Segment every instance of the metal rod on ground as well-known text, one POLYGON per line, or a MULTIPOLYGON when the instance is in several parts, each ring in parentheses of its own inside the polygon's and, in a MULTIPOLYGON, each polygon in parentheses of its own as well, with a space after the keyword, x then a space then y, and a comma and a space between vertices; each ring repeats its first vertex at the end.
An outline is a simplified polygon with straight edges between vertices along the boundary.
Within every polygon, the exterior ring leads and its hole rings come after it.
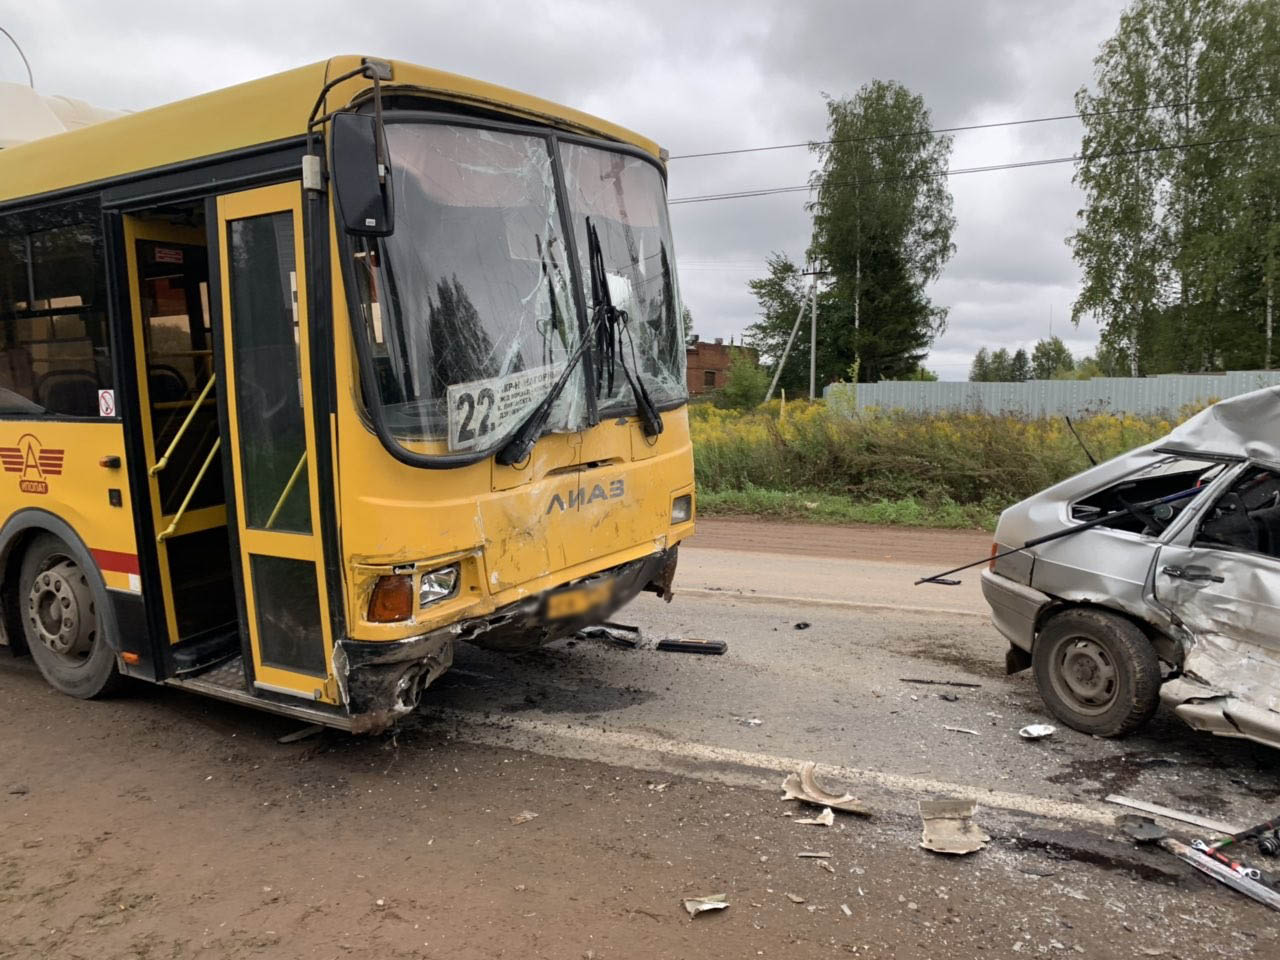
POLYGON ((1101 525, 1127 515, 1132 515, 1134 511, 1175 502, 1202 492, 1203 487, 1195 487, 1160 498, 1132 505, 1128 508, 1094 518, 1069 528, 1029 540, 1022 544, 932 576, 915 580, 915 586, 927 583, 937 583, 945 585, 957 585, 960 581, 946 580, 950 575, 1003 557, 1101 525))

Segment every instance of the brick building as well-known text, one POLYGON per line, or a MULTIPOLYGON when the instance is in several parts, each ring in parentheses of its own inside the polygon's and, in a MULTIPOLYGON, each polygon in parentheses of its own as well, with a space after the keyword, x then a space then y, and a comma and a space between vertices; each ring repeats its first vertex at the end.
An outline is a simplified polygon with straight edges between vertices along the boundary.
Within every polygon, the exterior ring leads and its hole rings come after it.
POLYGON ((728 371, 733 355, 744 351, 754 362, 759 363, 756 349, 731 343, 726 345, 722 338, 716 338, 714 343, 698 340, 695 334, 694 341, 686 347, 688 395, 696 396, 725 386, 728 371))

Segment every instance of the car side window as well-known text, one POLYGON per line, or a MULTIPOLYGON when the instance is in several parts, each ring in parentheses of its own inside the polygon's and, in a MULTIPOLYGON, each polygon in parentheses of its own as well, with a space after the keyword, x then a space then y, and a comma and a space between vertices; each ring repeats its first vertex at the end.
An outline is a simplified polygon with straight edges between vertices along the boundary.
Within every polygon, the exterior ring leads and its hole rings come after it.
POLYGON ((1222 464, 1170 455, 1075 502, 1071 507, 1073 519, 1087 521, 1114 514, 1114 519, 1104 522, 1102 526, 1149 536, 1159 536, 1180 512, 1198 497, 1198 489, 1207 486, 1223 468, 1222 464), (1151 504, 1166 498, 1167 503, 1151 504))
POLYGON ((1224 493, 1208 512, 1197 531, 1196 545, 1260 554, 1280 559, 1280 473, 1256 466, 1244 472, 1228 491, 1224 493))

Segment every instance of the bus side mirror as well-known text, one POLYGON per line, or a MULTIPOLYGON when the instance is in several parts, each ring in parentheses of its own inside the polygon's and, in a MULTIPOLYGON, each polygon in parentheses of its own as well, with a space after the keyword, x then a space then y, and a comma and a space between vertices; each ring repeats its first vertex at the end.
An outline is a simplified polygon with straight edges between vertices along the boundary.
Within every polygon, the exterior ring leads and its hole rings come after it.
POLYGON ((360 236, 389 236, 394 230, 394 202, 391 171, 384 133, 373 114, 337 113, 331 119, 331 176, 340 216, 347 233, 360 236))

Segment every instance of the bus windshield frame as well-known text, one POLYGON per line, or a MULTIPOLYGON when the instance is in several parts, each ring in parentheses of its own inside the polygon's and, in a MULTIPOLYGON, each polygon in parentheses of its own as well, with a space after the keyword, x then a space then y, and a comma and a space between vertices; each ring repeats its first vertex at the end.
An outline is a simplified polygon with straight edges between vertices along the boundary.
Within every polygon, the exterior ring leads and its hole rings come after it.
POLYGON ((627 371, 642 380, 662 412, 687 404, 682 309, 667 204, 665 168, 654 156, 630 145, 529 125, 449 113, 397 110, 385 113, 396 198, 396 231, 388 238, 352 237, 340 230, 341 262, 362 384, 363 411, 386 449, 400 462, 427 468, 451 468, 479 462, 499 451, 546 394, 579 345, 581 355, 542 433, 586 431, 605 417, 635 416, 637 401, 625 388, 627 371), (609 227, 608 270, 611 295, 624 306, 628 318, 610 351, 593 326, 584 240, 587 217, 609 227), (616 197, 592 203, 566 173, 566 159, 576 156, 579 169, 594 150, 611 156, 608 166, 618 173, 616 197), (486 320, 473 338, 464 326, 489 311, 529 310, 511 323, 486 320), (642 184, 647 176, 639 161, 656 173, 649 189, 624 198, 622 180, 642 184), (406 145, 435 155, 409 158, 406 145), (512 265, 510 277, 485 265, 512 265), (444 208, 429 191, 455 202, 444 208), (439 221, 427 221, 433 203, 439 221), (451 332, 450 342, 435 341, 451 332))

